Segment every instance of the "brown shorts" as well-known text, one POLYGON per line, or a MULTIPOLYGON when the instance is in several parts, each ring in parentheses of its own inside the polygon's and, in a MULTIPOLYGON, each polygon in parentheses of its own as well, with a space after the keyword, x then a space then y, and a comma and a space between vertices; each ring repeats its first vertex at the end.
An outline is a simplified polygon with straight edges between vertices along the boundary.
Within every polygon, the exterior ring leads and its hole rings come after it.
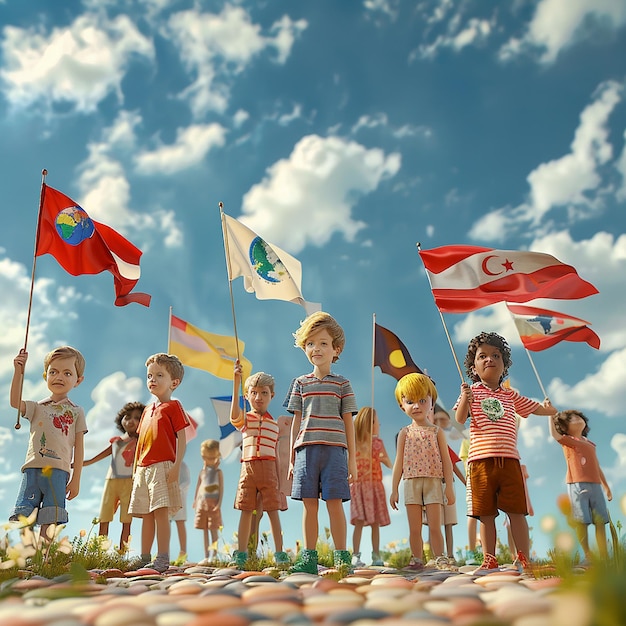
MULTIPOLYGON (((207 507, 199 506, 196 510, 194 518, 194 528, 198 529, 218 531, 223 525, 220 507, 219 509, 209 511, 207 507)), ((215 502, 215 500, 208 499, 208 502, 215 502)))
POLYGON ((468 501, 468 516, 479 518, 481 517, 498 516, 498 509, 506 513, 527 515, 528 513, 523 477, 519 460, 505 457, 492 457, 469 462, 468 467, 468 480, 471 491, 471 501, 468 501))
POLYGON ((234 506, 236 510, 253 511, 257 509, 257 493, 261 494, 264 511, 275 511, 281 509, 279 485, 276 461, 273 459, 267 460, 243 461, 234 506))

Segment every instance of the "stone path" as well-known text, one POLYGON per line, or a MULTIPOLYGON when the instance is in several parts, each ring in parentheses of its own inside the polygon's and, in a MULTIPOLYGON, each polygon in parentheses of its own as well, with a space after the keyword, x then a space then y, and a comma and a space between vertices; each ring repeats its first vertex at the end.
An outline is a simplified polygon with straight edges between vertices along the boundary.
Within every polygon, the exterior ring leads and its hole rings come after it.
POLYGON ((124 573, 117 570, 91 572, 94 581, 77 584, 65 579, 49 580, 37 577, 9 582, 0 586, 0 626, 272 626, 324 624, 362 626, 445 626, 586 626, 591 623, 591 606, 584 594, 564 591, 559 578, 535 578, 504 571, 477 578, 468 573, 434 570, 427 570, 417 575, 381 568, 361 569, 339 581, 332 579, 332 569, 322 575, 293 574, 277 579, 267 573, 191 566, 186 568, 171 567, 165 575, 146 569, 124 573))

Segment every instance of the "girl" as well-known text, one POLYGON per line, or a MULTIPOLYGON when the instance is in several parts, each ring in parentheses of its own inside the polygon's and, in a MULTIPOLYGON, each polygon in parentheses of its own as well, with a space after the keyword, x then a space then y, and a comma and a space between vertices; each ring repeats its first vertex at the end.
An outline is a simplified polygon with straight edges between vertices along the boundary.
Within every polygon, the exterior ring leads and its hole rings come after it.
POLYGON ((372 527, 372 566, 384 565, 379 553, 380 535, 379 527, 391 524, 382 479, 381 463, 391 469, 392 465, 383 443, 379 436, 379 423, 376 411, 370 407, 362 407, 356 416, 354 424, 356 447, 357 478, 350 486, 351 502, 350 506, 351 516, 350 521, 354 526, 352 567, 364 567, 365 563, 361 561, 360 544, 364 525, 372 527))
POLYGON ((430 378, 423 374, 412 373, 401 378, 396 385, 395 396, 400 407, 413 422, 400 430, 397 445, 397 454, 393 468, 390 502, 392 509, 397 510, 399 481, 404 477, 404 496, 410 532, 409 542, 412 554, 407 570, 420 572, 423 568, 422 514, 424 508, 430 531, 431 549, 435 557, 443 556, 444 552, 444 542, 441 528, 443 503, 451 504, 455 502, 452 467, 445 436, 442 430, 430 421, 437 392, 430 378), (445 502, 444 497, 444 480, 445 484, 445 502))

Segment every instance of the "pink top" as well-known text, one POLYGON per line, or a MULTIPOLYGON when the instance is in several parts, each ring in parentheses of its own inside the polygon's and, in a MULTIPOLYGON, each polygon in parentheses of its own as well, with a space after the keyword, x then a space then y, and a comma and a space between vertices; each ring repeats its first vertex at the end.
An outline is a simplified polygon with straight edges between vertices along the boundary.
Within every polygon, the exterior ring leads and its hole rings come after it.
POLYGON ((597 457, 595 444, 585 438, 579 438, 565 435, 558 441, 562 446, 567 465, 566 483, 578 483, 582 482, 601 483, 601 472, 597 457))
POLYGON ((403 479, 424 477, 444 478, 443 467, 437 436, 439 426, 419 426, 413 422, 405 427, 406 435, 405 440, 403 462, 403 479))

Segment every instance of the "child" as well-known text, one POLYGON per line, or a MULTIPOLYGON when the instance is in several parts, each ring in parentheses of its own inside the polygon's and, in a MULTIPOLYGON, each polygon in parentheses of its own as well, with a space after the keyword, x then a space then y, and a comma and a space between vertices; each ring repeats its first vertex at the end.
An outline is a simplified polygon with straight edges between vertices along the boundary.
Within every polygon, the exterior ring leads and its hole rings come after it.
POLYGON ((178 483, 181 463, 186 449, 186 438, 185 429, 190 423, 187 415, 179 401, 171 399, 172 392, 180 385, 184 375, 184 368, 178 357, 158 352, 147 359, 147 387, 156 400, 144 409, 140 423, 135 459, 135 468, 129 512, 134 516, 142 518, 141 549, 141 562, 161 574, 169 568, 170 523, 169 516, 181 508, 181 497, 178 483), (155 532, 157 540, 157 556, 152 562, 150 554, 155 532))
POLYGON ((244 384, 244 394, 251 407, 250 411, 244 413, 239 406, 238 400, 242 371, 241 364, 237 360, 234 371, 230 421, 242 434, 241 472, 234 507, 241 511, 238 533, 238 549, 234 555, 234 564, 242 570, 248 557, 247 551, 250 537, 253 513, 257 508, 257 497, 261 496, 263 509, 268 515, 275 544, 275 561, 278 566, 289 564, 289 556, 283 551, 282 540, 282 530, 278 512, 280 508, 279 485, 276 451, 280 427, 267 410, 270 402, 274 395, 274 378, 263 372, 253 374, 247 378, 244 384))
POLYGON ((312 373, 298 377, 292 382, 287 409, 294 416, 291 433, 291 456, 289 473, 293 478, 291 498, 304 501, 303 523, 304 545, 291 571, 317 574, 318 509, 320 496, 326 502, 330 523, 330 530, 334 545, 334 566, 351 566, 351 555, 346 549, 347 528, 343 502, 350 499, 349 483, 357 477, 353 416, 358 410, 350 382, 344 377, 331 373, 331 365, 337 360, 345 345, 345 336, 342 328, 329 314, 319 311, 307 317, 294 334, 295 345, 303 350, 313 367, 312 373))
MULTIPOLYGON (((433 411, 433 423, 441 429, 444 433, 448 447, 448 451, 452 465, 453 474, 465 485, 465 477, 457 465, 461 460, 460 458, 449 445, 450 441, 455 440, 462 439, 463 435, 457 429, 453 427, 449 414, 441 405, 435 404, 433 411)), ((447 558, 449 563, 454 562, 453 530, 453 526, 458 524, 458 520, 456 506, 456 491, 455 494, 455 503, 452 504, 448 503, 444 505, 443 512, 443 518, 444 534, 447 558)), ((453 482, 452 489, 455 491, 453 482)))
POLYGON ((442 430, 428 421, 438 394, 431 379, 423 374, 411 373, 402 377, 396 385, 395 396, 400 407, 413 422, 401 429, 397 441, 397 453, 392 474, 392 492, 390 498, 391 507, 396 511, 399 499, 398 490, 400 479, 404 477, 404 499, 407 511, 410 535, 409 540, 412 556, 406 569, 410 571, 423 571, 422 513, 424 507, 430 531, 431 549, 439 564, 447 565, 441 528, 442 506, 445 498, 449 504, 454 504, 453 478, 452 467, 445 436, 442 430))
POLYGON ((120 522, 122 526, 119 548, 121 552, 127 552, 131 527, 132 517, 128 512, 132 487, 132 473, 138 433, 138 426, 145 404, 138 402, 128 402, 120 410, 115 419, 116 426, 124 435, 110 438, 110 445, 101 452, 92 458, 84 461, 84 466, 88 466, 111 455, 111 461, 105 480, 99 518, 99 536, 108 536, 109 526, 118 507, 120 508, 120 522))
POLYGON ((49 398, 38 402, 21 400, 22 382, 28 354, 23 348, 14 360, 14 372, 10 392, 10 402, 30 423, 29 442, 25 462, 21 469, 23 475, 17 500, 8 521, 18 521, 19 516, 29 517, 37 508, 37 523, 41 525, 41 536, 46 538, 49 525, 67 523, 68 515, 65 506, 66 495, 69 501, 78 495, 84 456, 84 435, 87 431, 84 410, 69 400, 68 393, 82 382, 84 377, 85 359, 79 351, 69 346, 61 346, 49 352, 44 359, 44 378, 51 394, 49 398))
POLYGON ((612 501, 612 493, 597 459, 596 446, 586 438, 589 432, 588 419, 581 411, 567 410, 556 414, 550 421, 550 431, 555 440, 561 444, 567 465, 566 481, 572 509, 572 515, 577 535, 583 549, 586 560, 590 560, 591 552, 589 547, 587 526, 592 523, 595 527, 596 540, 601 557, 606 559, 608 555, 605 526, 609 521, 607 505, 601 489, 604 488, 607 500, 612 501))
POLYGON ((380 427, 376 411, 370 407, 364 407, 359 410, 354 420, 357 478, 350 486, 350 496, 351 524, 355 527, 353 533, 353 551, 352 566, 364 568, 365 564, 361 559, 360 546, 363 526, 372 526, 372 566, 383 566, 384 564, 380 556, 380 527, 390 525, 390 520, 382 477, 381 463, 391 469, 392 465, 382 440, 379 436, 380 427))
POLYGON ((191 480, 190 471, 186 463, 183 461, 180 468, 179 485, 181 501, 181 508, 173 514, 170 515, 170 520, 174 522, 176 527, 179 543, 179 555, 175 563, 177 565, 184 565, 187 561, 187 533, 186 529, 187 511, 187 498, 191 480))
POLYGON ((528 506, 517 446, 517 413, 524 419, 530 414, 551 415, 557 412, 547 399, 542 404, 520 395, 516 390, 501 385, 512 363, 510 348, 505 339, 496 333, 483 332, 470 341, 464 363, 467 375, 473 382, 471 388, 465 381, 461 385, 461 393, 455 407, 455 419, 462 424, 470 417, 470 445, 468 457, 468 486, 471 490, 471 500, 468 504, 468 515, 479 519, 481 540, 483 551, 483 562, 472 574, 483 575, 500 569, 495 555, 496 541, 495 519, 500 509, 508 515, 512 534, 517 550, 514 564, 520 573, 529 568, 528 558, 530 542, 527 520, 528 506))
POLYGON ((203 466, 199 474, 194 495, 193 506, 195 510, 194 527, 203 531, 205 558, 197 564, 201 565, 209 565, 217 555, 218 532, 222 526, 221 505, 223 490, 223 473, 219 468, 220 458, 219 440, 207 439, 200 444, 200 451, 203 461, 203 466), (211 536, 211 543, 209 543, 209 532, 211 536))

